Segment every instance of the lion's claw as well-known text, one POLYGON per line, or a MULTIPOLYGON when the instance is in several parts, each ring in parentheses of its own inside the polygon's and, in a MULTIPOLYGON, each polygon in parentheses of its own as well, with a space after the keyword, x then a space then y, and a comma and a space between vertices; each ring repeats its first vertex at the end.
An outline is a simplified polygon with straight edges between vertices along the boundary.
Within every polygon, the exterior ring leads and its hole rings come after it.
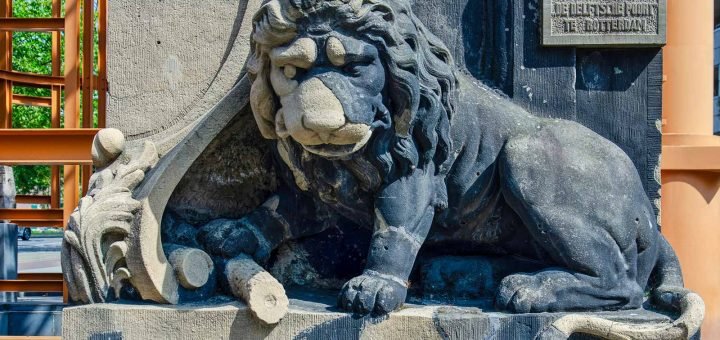
POLYGON ((391 279, 369 274, 365 274, 352 279, 345 284, 339 296, 338 305, 345 310, 361 315, 366 315, 371 313, 377 315, 385 315, 397 309, 404 303, 407 292, 407 288, 399 282, 391 279))

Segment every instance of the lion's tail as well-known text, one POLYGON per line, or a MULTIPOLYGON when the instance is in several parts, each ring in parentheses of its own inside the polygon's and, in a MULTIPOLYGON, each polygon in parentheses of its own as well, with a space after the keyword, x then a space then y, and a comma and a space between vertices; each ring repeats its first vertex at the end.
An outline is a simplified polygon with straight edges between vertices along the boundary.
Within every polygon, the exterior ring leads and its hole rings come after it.
POLYGON ((673 250, 664 237, 660 236, 660 253, 653 275, 659 285, 652 289, 651 298, 654 303, 664 309, 679 310, 681 314, 676 320, 670 323, 632 324, 612 321, 607 319, 586 315, 576 314, 567 315, 557 320, 537 336, 535 340, 553 340, 566 339, 574 333, 582 333, 594 335, 605 339, 616 340, 636 339, 641 340, 672 340, 687 339, 696 334, 700 328, 705 315, 705 304, 699 295, 683 287, 683 283, 678 260, 673 250))

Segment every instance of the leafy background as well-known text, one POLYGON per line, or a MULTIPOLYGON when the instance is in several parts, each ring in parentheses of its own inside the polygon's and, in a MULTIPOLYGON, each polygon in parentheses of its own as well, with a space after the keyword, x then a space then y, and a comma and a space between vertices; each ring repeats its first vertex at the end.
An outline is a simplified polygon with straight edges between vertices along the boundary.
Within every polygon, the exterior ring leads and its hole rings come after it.
MULTIPOLYGON (((16 71, 50 75, 52 71, 52 57, 51 50, 52 46, 51 33, 47 32, 13 32, 13 48, 12 69, 16 71)), ((22 194, 48 195, 49 193, 51 171, 49 166, 15 166, 14 170, 17 193, 22 194)), ((17 105, 13 105, 12 127, 17 129, 32 128, 51 128, 51 108, 17 105)), ((52 16, 51 0, 14 0, 13 5, 13 16, 20 18, 43 18, 52 16)), ((14 86, 13 90, 15 94, 46 97, 50 97, 50 90, 26 87, 14 86)), ((95 95, 94 102, 94 125, 97 126, 97 99, 95 95)), ((97 60, 97 30, 95 30, 95 46, 94 50, 95 60, 97 60)), ((61 54, 64 55, 64 36, 62 36, 61 47, 61 54)), ((63 127, 63 113, 61 109, 60 123, 63 127)), ((64 9, 64 0, 60 7, 64 9)))

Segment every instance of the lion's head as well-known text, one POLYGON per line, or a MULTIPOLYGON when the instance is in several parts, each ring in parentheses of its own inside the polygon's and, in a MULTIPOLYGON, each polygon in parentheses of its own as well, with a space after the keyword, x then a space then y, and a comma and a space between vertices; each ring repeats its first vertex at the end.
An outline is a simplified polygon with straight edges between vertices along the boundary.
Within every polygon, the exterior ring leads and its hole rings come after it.
MULTIPOLYGON (((267 0, 255 17, 249 71, 253 78, 251 105, 259 128, 264 138, 277 139, 287 148, 328 159, 348 159, 364 150, 384 177, 434 165, 439 173, 449 156, 451 145, 449 130, 456 80, 450 53, 442 42, 420 23, 405 0, 267 0)), ((298 153, 285 151, 281 156, 292 167, 298 163, 294 156, 298 153)))

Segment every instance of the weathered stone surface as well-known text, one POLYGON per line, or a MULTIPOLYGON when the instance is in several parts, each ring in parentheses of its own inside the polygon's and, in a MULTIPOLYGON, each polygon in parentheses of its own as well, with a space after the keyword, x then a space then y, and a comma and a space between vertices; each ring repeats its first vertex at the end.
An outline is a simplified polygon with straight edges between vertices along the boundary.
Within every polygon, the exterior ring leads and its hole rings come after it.
POLYGON ((241 218, 260 205, 277 190, 278 178, 273 165, 272 144, 262 139, 249 108, 245 108, 218 135, 203 152, 187 171, 172 194, 167 206, 182 219, 193 224, 201 224, 217 218, 241 218))
MULTIPOLYGON (((566 314, 556 313, 511 315, 491 312, 486 313, 477 308, 409 305, 402 310, 381 318, 369 317, 360 318, 334 310, 334 294, 315 294, 294 292, 291 296, 289 314, 276 325, 266 325, 254 319, 248 307, 241 303, 218 299, 209 303, 175 306, 162 306, 107 304, 65 308, 63 316, 63 339, 199 339, 299 339, 316 340, 339 339, 485 339, 531 339, 548 325, 566 314)), ((599 316, 611 320, 633 323, 651 323, 669 324, 670 319, 663 315, 644 310, 582 314, 599 316)), ((593 338, 577 334, 570 339, 586 339, 593 338)))
POLYGON ((199 118, 210 110, 232 87, 242 72, 249 49, 248 42, 251 27, 243 25, 257 9, 257 2, 244 0, 197 1, 187 0, 167 2, 159 1, 131 0, 109 3, 108 38, 108 75, 109 89, 107 119, 108 125, 123 131, 131 146, 141 145, 144 140, 152 140, 162 155, 179 142, 192 128, 199 118))

